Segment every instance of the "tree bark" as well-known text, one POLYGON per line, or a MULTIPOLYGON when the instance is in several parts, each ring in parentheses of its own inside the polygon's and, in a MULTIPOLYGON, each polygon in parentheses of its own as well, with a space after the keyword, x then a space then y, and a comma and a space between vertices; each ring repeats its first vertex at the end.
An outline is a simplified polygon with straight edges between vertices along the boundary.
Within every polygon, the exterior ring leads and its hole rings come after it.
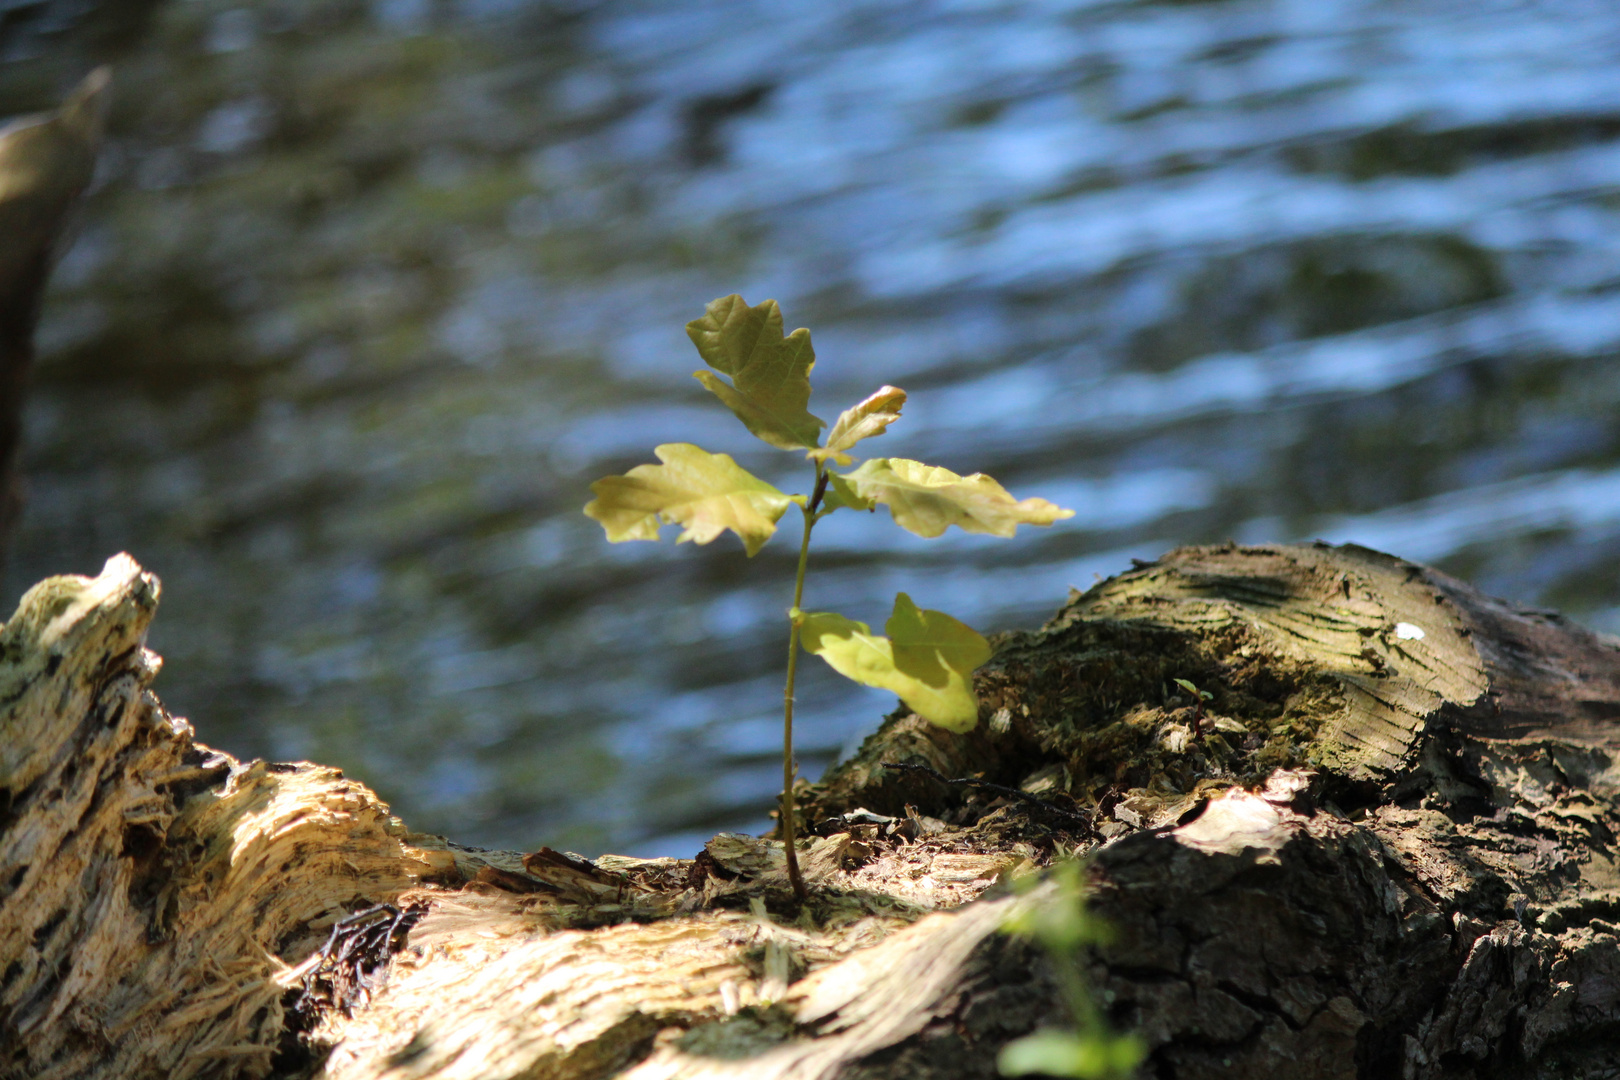
POLYGON ((146 689, 159 663, 140 643, 157 604, 157 580, 120 555, 96 579, 52 578, 30 591, 0 637, 0 1075, 19 1077, 650 1078, 956 1078, 993 1076, 996 1050, 1040 1024, 1062 1021, 1047 957, 998 931, 1010 911, 1048 896, 1010 893, 1000 882, 1070 853, 1088 854, 1094 906, 1117 930, 1085 963, 1116 1027, 1137 1030, 1150 1049, 1145 1077, 1546 1078, 1620 1076, 1620 914, 1613 718, 1620 713, 1620 644, 1544 613, 1496 601, 1443 574, 1359 547, 1185 548, 1077 596, 1041 631, 1005 635, 979 677, 980 727, 957 736, 896 712, 852 759, 803 792, 808 903, 795 900, 773 842, 722 833, 692 861, 484 852, 409 831, 366 789, 330 767, 240 762, 202 746, 146 689))

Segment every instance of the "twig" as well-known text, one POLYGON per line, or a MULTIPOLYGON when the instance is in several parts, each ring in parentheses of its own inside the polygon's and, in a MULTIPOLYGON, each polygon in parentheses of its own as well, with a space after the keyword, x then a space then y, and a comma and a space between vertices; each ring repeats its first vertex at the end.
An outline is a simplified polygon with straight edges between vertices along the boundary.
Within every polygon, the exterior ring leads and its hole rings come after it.
POLYGON ((911 770, 924 774, 946 785, 978 788, 1037 808, 1058 818, 1077 823, 1089 829, 1093 823, 1090 815, 1070 810, 1017 789, 973 778, 949 778, 929 766, 910 763, 884 762, 884 768, 911 770))

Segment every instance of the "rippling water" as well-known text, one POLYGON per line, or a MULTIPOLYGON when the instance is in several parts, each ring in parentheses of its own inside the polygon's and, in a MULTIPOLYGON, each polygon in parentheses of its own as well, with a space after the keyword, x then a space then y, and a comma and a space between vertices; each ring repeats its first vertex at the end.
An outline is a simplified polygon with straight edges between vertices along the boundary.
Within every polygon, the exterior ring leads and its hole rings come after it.
MULTIPOLYGON (((80 235, 56 276, 29 425, 30 506, 7 588, 130 550, 166 582, 153 644, 169 661, 158 690, 211 741, 241 753, 337 763, 378 788, 412 824, 491 845, 686 853, 717 827, 761 828, 778 780, 780 667, 793 552, 781 539, 750 563, 737 546, 610 545, 580 512, 591 480, 648 459, 657 441, 698 441, 788 485, 796 458, 757 447, 688 375, 697 362, 681 328, 714 295, 774 296, 817 343, 814 410, 827 418, 885 381, 906 386, 912 403, 877 451, 974 471, 1077 509, 1073 521, 1008 542, 961 536, 922 542, 878 518, 835 516, 820 529, 807 605, 879 623, 897 589, 991 630, 1036 624, 1075 587, 1183 542, 1312 538, 1356 541, 1438 564, 1497 592, 1620 629, 1620 13, 1611 3, 1349 2, 536 3, 530 0, 78 3, 0 4, 0 107, 39 108, 94 59, 119 62, 112 141, 80 235)), ((874 726, 891 702, 809 665, 799 749, 810 776, 874 726)))

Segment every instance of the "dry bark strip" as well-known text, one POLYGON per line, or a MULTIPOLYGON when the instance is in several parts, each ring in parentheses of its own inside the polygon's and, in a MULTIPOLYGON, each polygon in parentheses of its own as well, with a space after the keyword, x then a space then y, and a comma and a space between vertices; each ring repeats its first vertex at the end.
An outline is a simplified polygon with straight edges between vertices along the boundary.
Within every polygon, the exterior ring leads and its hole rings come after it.
POLYGON ((159 595, 156 579, 120 555, 95 579, 53 578, 35 587, 0 633, 0 1077, 675 1078, 989 1078, 999 1046, 1058 1015, 1044 957, 996 932, 1015 899, 997 882, 1073 849, 1090 853, 1098 907, 1119 931, 1088 963, 1115 1021, 1149 1042, 1148 1077, 1620 1077, 1620 875, 1615 865, 1620 645, 1557 618, 1496 601, 1443 574, 1357 547, 1186 548, 1076 597, 1040 632, 1006 635, 978 680, 985 713, 978 731, 957 737, 899 713, 806 798, 808 905, 794 901, 776 844, 719 835, 692 861, 481 852, 407 830, 366 788, 321 765, 244 763, 202 747, 147 689, 159 663, 141 644, 159 595), (883 763, 898 760, 1034 795, 1061 812, 883 763), (1174 679, 1213 695, 1200 706, 1174 679))

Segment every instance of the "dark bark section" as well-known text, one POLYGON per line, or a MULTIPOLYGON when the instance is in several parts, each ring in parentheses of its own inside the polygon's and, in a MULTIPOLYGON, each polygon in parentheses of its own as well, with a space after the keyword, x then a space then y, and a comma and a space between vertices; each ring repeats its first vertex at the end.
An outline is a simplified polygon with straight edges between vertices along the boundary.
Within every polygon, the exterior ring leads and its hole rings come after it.
POLYGON ((812 818, 856 804, 893 813, 909 802, 953 822, 972 822, 997 802, 879 766, 883 760, 921 760, 950 775, 972 774, 1042 792, 1098 813, 1092 860, 1098 909, 1120 929, 1119 941, 1094 957, 1093 973, 1121 1027, 1138 1029, 1154 1048, 1145 1072, 1158 1077, 1439 1078, 1603 1077, 1620 1075, 1620 882, 1616 867, 1620 646, 1555 615, 1497 601, 1442 573, 1357 547, 1186 548, 1078 596, 1040 633, 1010 636, 982 678, 986 724, 959 739, 898 715, 808 797, 812 818), (1215 696, 1202 718, 1172 678, 1187 678, 1215 696), (1270 787, 1254 793, 1262 776, 1279 766, 1270 787))
POLYGON ((21 441, 23 407, 33 356, 33 335, 38 322, 42 297, 58 248, 58 241, 75 204, 92 179, 100 138, 109 72, 103 67, 89 75, 58 112, 23 119, 0 130, 0 290, 0 557, 20 512, 23 499, 17 456, 21 441))

